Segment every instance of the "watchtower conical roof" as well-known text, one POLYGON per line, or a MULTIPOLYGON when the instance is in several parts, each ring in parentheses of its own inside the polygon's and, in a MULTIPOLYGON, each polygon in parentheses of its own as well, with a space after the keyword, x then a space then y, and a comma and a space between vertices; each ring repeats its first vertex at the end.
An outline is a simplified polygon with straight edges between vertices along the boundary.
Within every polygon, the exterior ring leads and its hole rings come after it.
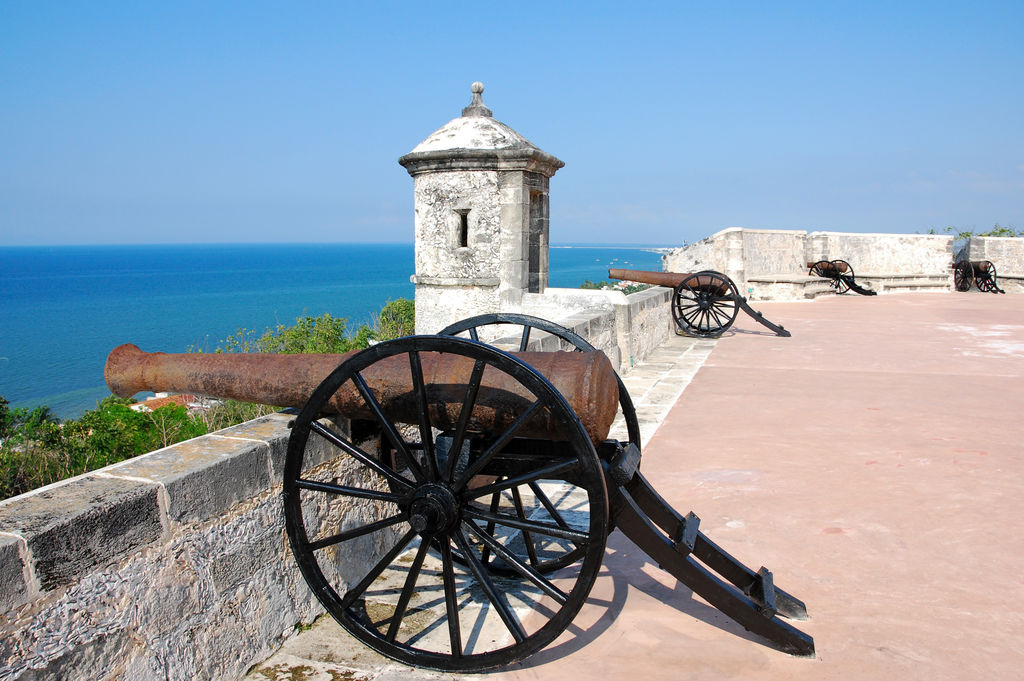
POLYGON ((411 175, 440 170, 524 170, 538 172, 550 177, 565 164, 552 155, 542 151, 515 130, 494 118, 492 111, 482 103, 483 83, 476 82, 471 85, 473 96, 471 103, 462 110, 462 115, 450 121, 426 138, 409 153, 398 159, 411 175))

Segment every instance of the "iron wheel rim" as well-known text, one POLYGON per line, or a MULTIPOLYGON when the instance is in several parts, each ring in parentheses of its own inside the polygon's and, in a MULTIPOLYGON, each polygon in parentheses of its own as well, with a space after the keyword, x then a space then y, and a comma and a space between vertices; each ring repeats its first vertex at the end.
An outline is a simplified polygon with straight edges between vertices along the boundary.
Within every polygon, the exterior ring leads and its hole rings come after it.
POLYGON ((730 328, 736 319, 739 310, 738 293, 733 282, 723 274, 712 271, 702 271, 688 276, 675 288, 671 308, 673 319, 679 329, 690 335, 703 338, 717 338, 730 328))

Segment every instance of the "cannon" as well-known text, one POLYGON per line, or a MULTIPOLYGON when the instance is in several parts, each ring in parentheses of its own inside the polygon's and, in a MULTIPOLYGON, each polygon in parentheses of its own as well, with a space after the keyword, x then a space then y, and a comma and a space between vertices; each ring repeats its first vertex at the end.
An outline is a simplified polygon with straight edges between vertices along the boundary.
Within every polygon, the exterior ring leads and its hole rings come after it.
POLYGON ((700 532, 698 516, 675 512, 640 473, 639 431, 631 401, 606 356, 574 333, 545 320, 519 315, 488 315, 450 326, 438 335, 403 337, 343 355, 177 355, 143 352, 131 345, 113 350, 104 373, 113 392, 127 396, 139 390, 173 389, 301 407, 291 424, 283 484, 285 526, 292 554, 312 593, 349 633, 380 653, 413 666, 444 671, 483 672, 521 660, 549 644, 569 627, 598 577, 609 533, 617 527, 663 568, 718 609, 784 653, 813 657, 813 639, 780 618, 806 619, 806 605, 777 586, 769 569, 749 569, 700 532), (517 347, 511 353, 477 340, 480 327, 500 324, 522 326, 517 347), (317 509, 355 505, 366 513, 324 527, 317 509), (528 352, 524 348, 541 333, 554 335, 570 351, 528 352), (320 462, 348 456, 357 470, 341 480, 320 462), (625 419, 629 441, 607 439, 615 416, 625 419), (341 577, 338 562, 354 563, 347 555, 367 558, 364 566, 341 577))
POLYGON ((974 285, 981 291, 995 293, 1007 293, 998 286, 996 278, 996 267, 990 260, 973 261, 963 260, 952 264, 954 272, 954 286, 957 291, 966 292, 974 285))
POLYGON ((704 338, 717 338, 731 327, 741 309, 758 322, 780 336, 790 337, 791 333, 780 324, 776 324, 766 319, 763 314, 751 308, 744 297, 740 295, 733 281, 725 274, 709 270, 692 273, 661 272, 620 269, 609 269, 609 278, 673 288, 671 307, 672 316, 678 330, 692 336, 704 338))
POLYGON ((843 294, 851 290, 861 295, 869 296, 878 295, 876 291, 863 287, 856 282, 853 267, 846 260, 820 260, 807 263, 809 270, 808 274, 830 279, 830 286, 839 294, 843 294))

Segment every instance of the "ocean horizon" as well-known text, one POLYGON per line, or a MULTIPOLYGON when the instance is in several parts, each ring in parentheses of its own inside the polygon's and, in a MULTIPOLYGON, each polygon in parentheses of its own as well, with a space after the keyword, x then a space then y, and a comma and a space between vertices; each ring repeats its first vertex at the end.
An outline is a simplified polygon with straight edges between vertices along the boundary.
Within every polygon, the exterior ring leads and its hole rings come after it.
MULTIPOLYGON (((60 419, 76 418, 110 394, 103 381, 103 366, 108 352, 121 343, 133 343, 147 351, 180 352, 215 349, 224 339, 244 329, 260 332, 279 324, 290 325, 299 317, 327 313, 347 320, 350 332, 371 321, 389 300, 413 297, 414 244, 402 243, 121 245, 69 246, 0 246, 0 394, 15 407, 49 406, 60 419)), ((551 245, 549 286, 576 289, 586 280, 606 280, 608 267, 660 270, 662 245, 572 243, 551 245)))

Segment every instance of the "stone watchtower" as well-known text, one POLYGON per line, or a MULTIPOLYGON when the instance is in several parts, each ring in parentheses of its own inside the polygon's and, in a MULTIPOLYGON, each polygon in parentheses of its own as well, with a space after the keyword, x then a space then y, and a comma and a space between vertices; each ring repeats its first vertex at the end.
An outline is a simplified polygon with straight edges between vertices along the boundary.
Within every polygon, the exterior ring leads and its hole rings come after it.
POLYGON ((496 119, 482 101, 483 84, 472 83, 473 101, 456 117, 398 160, 414 179, 415 231, 415 304, 417 333, 434 333, 453 321, 477 314, 520 311, 524 293, 543 293, 548 282, 549 180, 564 163, 534 146, 521 135, 496 119))

